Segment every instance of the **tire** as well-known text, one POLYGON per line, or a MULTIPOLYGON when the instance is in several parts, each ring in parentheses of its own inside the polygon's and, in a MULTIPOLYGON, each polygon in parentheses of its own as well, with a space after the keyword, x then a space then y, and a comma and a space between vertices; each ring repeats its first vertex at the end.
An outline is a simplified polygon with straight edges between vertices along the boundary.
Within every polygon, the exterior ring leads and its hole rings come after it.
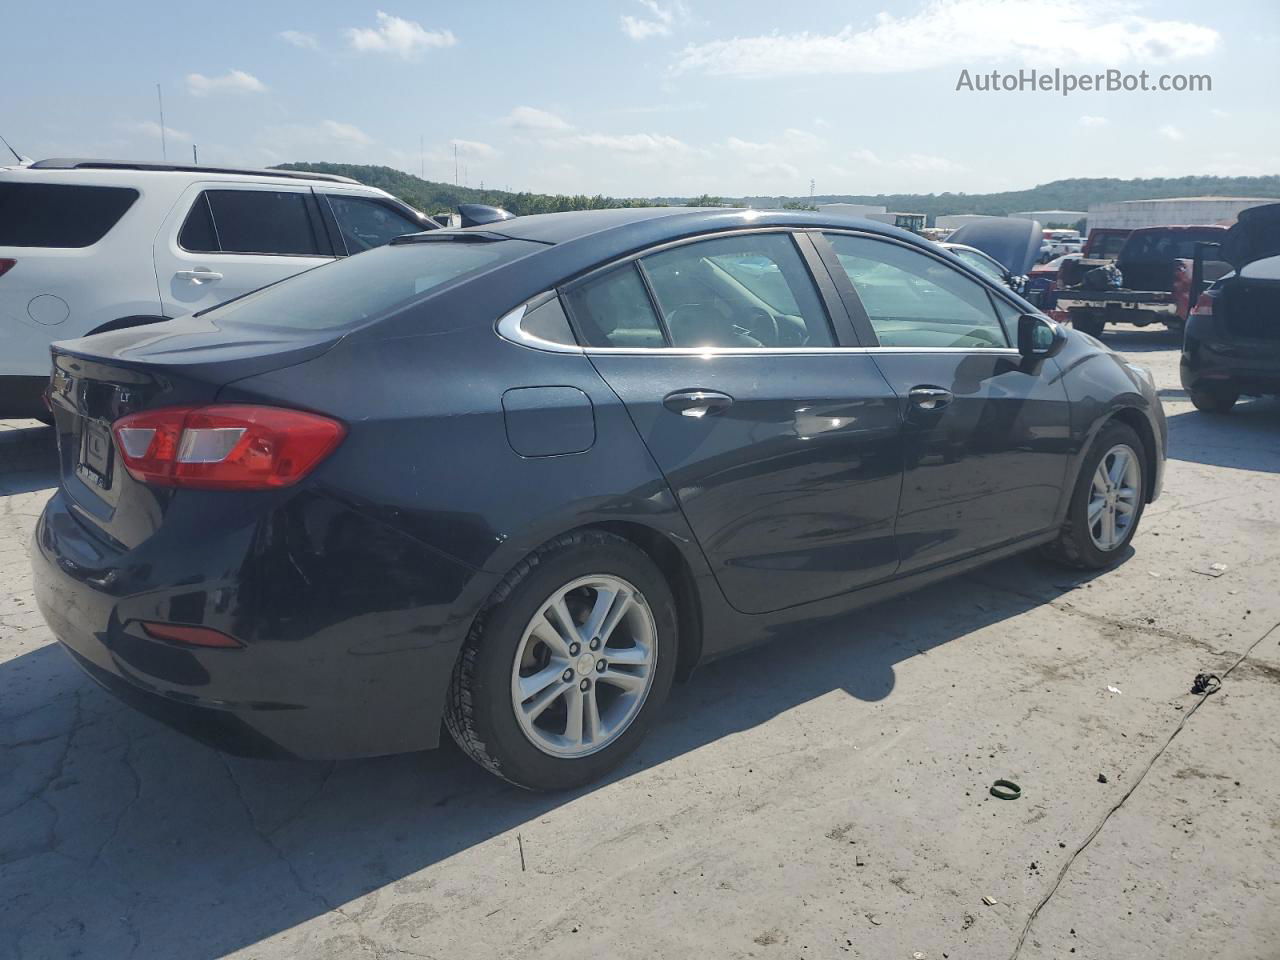
POLYGON ((676 608, 672 592, 663 575, 646 554, 626 540, 603 531, 587 530, 562 536, 533 552, 506 577, 476 620, 456 662, 445 717, 446 726, 463 751, 488 771, 529 790, 565 790, 595 781, 622 762, 641 742, 667 699, 675 671, 678 647, 676 608), (616 603, 607 611, 625 610, 614 626, 599 630, 605 641, 599 649, 579 629, 595 611, 608 583, 636 594, 631 604, 616 603), (562 632, 550 601, 572 586, 563 603, 576 625, 562 632), (521 681, 549 684, 519 704, 517 690, 526 690, 521 681), (576 704, 580 720, 575 742, 569 717, 576 704), (568 636, 580 640, 580 653, 568 656, 568 636), (648 648, 653 652, 648 667, 633 666, 648 648), (591 737, 593 711, 581 712, 584 706, 596 706, 597 736, 591 737), (549 706, 529 718, 544 696, 549 706), (619 661, 600 666, 612 653, 619 661))
POLYGON ((1132 428, 1120 422, 1112 421, 1104 427, 1095 439, 1083 463, 1074 488, 1066 520, 1057 539, 1045 548, 1046 555, 1056 562, 1077 569, 1104 570, 1118 562, 1139 526, 1146 499, 1146 476, 1149 465, 1142 441, 1132 428), (1090 507, 1100 499, 1095 490, 1095 479, 1101 463, 1119 449, 1128 449, 1137 476, 1128 473, 1116 490, 1134 489, 1131 501, 1118 492, 1116 502, 1131 502, 1132 508, 1127 514, 1115 510, 1114 542, 1106 546, 1105 525, 1100 531, 1098 524, 1106 524, 1101 515, 1110 511, 1105 502, 1097 521, 1090 523, 1090 507), (1120 528, 1121 517, 1127 517, 1127 526, 1120 528))
POLYGON ((1081 315, 1077 318, 1076 314, 1071 316, 1073 328, 1096 338, 1101 338, 1105 327, 1105 320, 1094 316, 1086 315, 1081 315))
POLYGON ((1189 396, 1196 409, 1203 412, 1219 415, 1229 413, 1239 398, 1239 392, 1229 386, 1215 386, 1189 390, 1189 396))

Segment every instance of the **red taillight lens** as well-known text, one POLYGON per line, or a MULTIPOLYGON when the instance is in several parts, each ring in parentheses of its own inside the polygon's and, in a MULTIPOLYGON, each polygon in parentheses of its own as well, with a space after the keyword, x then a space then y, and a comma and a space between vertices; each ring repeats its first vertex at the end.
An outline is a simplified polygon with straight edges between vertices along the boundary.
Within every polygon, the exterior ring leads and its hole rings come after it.
POLYGON ((16 265, 17 260, 10 258, 0 258, 0 277, 1 277, 16 265))
POLYGON ((145 633, 152 638, 166 640, 186 645, 219 648, 239 648, 243 646, 238 640, 212 628, 177 624, 150 622, 142 622, 141 625, 145 633))
POLYGON ((1215 296, 1207 291, 1201 293, 1190 313, 1191 316, 1211 317, 1213 313, 1213 308, 1215 296))
POLYGON ((215 406, 163 408, 127 416, 114 423, 113 430, 123 463, 132 477, 150 485, 227 490, 250 490, 286 487, 300 480, 340 444, 347 431, 341 423, 323 416, 280 408, 242 405, 219 405, 215 406))

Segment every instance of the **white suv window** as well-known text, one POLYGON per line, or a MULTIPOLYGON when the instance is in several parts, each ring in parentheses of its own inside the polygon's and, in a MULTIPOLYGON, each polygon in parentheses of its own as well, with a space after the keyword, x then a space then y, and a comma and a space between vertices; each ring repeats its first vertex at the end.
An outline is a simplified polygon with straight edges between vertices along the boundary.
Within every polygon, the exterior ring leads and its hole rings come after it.
POLYGON ((424 231, 422 224, 412 220, 393 209, 390 205, 373 199, 335 194, 325 194, 326 198, 334 215, 349 254, 355 254, 383 245, 398 236, 424 231))
POLYGON ((5 182, 0 184, 0 247, 84 248, 92 245, 104 237, 138 198, 138 191, 130 188, 82 185, 5 182))
POLYGON ((309 194, 300 192, 222 189, 205 190, 196 200, 179 235, 179 244, 188 252, 258 254, 292 256, 319 256, 328 255, 327 244, 322 245, 320 227, 312 211, 309 194))

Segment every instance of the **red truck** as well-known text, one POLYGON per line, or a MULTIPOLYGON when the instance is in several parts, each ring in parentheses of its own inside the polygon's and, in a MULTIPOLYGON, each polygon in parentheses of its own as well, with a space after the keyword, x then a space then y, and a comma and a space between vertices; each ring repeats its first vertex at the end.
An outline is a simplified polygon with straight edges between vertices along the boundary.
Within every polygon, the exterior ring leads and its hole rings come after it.
MULTIPOLYGON (((1114 236, 1098 236, 1103 231, 1091 231, 1084 257, 1064 260, 1057 279, 1056 309, 1065 312, 1076 329, 1099 337, 1108 323, 1130 323, 1140 327, 1159 321, 1172 330, 1181 330, 1203 286, 1222 276, 1231 267, 1215 259, 1203 257, 1204 245, 1219 245, 1228 230, 1224 225, 1184 225, 1141 228, 1128 232, 1113 262, 1102 253, 1118 243, 1114 236), (1203 269, 1195 272, 1191 266, 1198 253, 1202 254, 1203 269)), ((1124 232, 1107 230, 1107 235, 1124 232)))

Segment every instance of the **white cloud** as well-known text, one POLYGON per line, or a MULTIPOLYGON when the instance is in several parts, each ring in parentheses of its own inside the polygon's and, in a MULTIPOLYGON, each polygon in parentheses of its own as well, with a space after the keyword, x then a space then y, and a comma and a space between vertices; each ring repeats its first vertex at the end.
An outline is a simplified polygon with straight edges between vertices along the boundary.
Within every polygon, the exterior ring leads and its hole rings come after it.
POLYGON ((1184 139, 1184 134, 1182 130, 1173 124, 1167 124, 1162 126, 1158 129, 1158 133, 1162 136, 1172 141, 1180 141, 1184 139))
MULTIPOLYGON (((120 130, 153 139, 159 140, 161 136, 161 126, 155 121, 148 120, 131 123, 122 123, 117 125, 120 130)), ((191 142, 192 134, 166 126, 163 128, 165 137, 168 141, 181 142, 191 142)))
POLYGON ((376 11, 377 26, 372 28, 350 28, 345 32, 353 49, 363 52, 375 52, 395 55, 407 60, 415 58, 427 49, 449 47, 458 43, 456 38, 450 30, 426 30, 418 22, 376 11))
POLYGON ((1230 112, 1219 108, 1210 108, 1210 114, 1217 118, 1226 118, 1231 116, 1230 112))
POLYGON ((653 0, 637 0, 648 12, 648 17, 639 17, 628 15, 621 15, 622 30, 632 39, 639 41, 654 36, 668 36, 677 22, 686 19, 689 14, 680 0, 665 5, 653 0))
POLYGON ((373 138, 357 127, 353 125, 330 120, 324 120, 321 127, 328 135, 330 139, 336 142, 358 145, 367 145, 374 142, 373 138))
POLYGON ((317 51, 321 49, 318 39, 314 35, 307 33, 294 30, 285 30, 278 34, 279 38, 292 45, 299 48, 317 51))
POLYGON ((461 139, 453 139, 449 141, 450 149, 456 148, 458 157, 462 158, 483 160, 496 158, 500 153, 492 145, 483 142, 461 139))
POLYGON ((1181 59, 1213 52, 1221 39, 1216 30, 1190 22, 1142 16, 1131 0, 971 0, 931 0, 918 13, 900 17, 880 12, 871 25, 859 28, 850 25, 833 34, 799 33, 741 37, 688 45, 673 64, 675 72, 695 72, 740 77, 762 77, 786 75, 903 72, 950 66, 972 66, 1013 60, 1043 65, 1148 63, 1181 59))
POLYGON ((264 92, 267 88, 262 82, 249 73, 234 68, 220 76, 208 76, 198 73, 190 73, 185 78, 188 91, 192 96, 203 96, 220 92, 233 93, 255 93, 264 92))
POLYGON ((572 129, 571 125, 560 117, 550 112, 527 106, 518 106, 511 111, 501 122, 507 126, 518 129, 550 132, 559 131, 566 131, 572 129))
POLYGON ((733 152, 744 155, 759 154, 797 153, 810 152, 824 146, 825 142, 822 138, 803 130, 788 128, 778 140, 761 142, 744 140, 737 137, 728 137, 725 145, 733 152))
POLYGON ((1108 118, 1100 116, 1082 115, 1079 119, 1079 125, 1085 127, 1099 127, 1107 125, 1109 122, 1108 118))
POLYGON ((643 133, 631 134, 612 134, 592 133, 578 135, 571 138, 571 142, 578 145, 605 149, 629 155, 663 155, 684 154, 692 151, 688 145, 676 138, 667 135, 643 133))
POLYGON ((800 178, 800 171, 791 164, 779 161, 771 162, 748 163, 745 168, 747 173, 753 177, 775 181, 780 180, 796 180, 800 178))
POLYGON ((897 161, 899 165, 909 170, 924 172, 953 172, 964 168, 948 158, 932 155, 917 153, 911 153, 897 161))

